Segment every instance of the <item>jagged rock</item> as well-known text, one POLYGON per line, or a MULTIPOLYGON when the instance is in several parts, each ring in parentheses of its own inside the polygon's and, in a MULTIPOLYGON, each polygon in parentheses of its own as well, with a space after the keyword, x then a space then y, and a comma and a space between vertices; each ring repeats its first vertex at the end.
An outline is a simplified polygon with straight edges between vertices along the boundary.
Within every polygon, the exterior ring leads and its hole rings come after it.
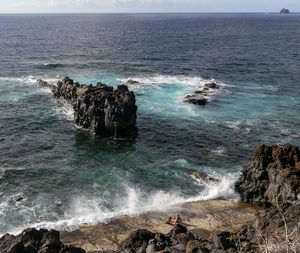
POLYGON ((224 250, 228 250, 228 249, 233 247, 233 246, 230 240, 231 233, 223 231, 213 231, 212 234, 212 238, 214 243, 217 248, 224 250))
POLYGON ((208 102, 207 101, 206 95, 207 97, 209 93, 213 93, 214 91, 215 90, 220 88, 220 86, 215 83, 211 82, 210 83, 206 83, 203 89, 194 91, 193 94, 189 95, 186 95, 183 100, 183 102, 191 103, 193 104, 200 105, 204 105, 208 102))
MULTIPOLYGON (((127 85, 120 85, 114 90, 113 88, 101 83, 97 83, 97 87, 82 85, 78 83, 74 83, 72 79, 66 77, 55 86, 47 85, 52 88, 52 90, 55 96, 64 99, 73 106, 74 110, 76 124, 97 134, 104 136, 111 136, 115 138, 135 138, 137 133, 136 122, 136 115, 137 107, 135 103, 135 96, 133 92, 128 90, 127 85)), ((47 86, 43 80, 37 80, 42 86, 47 86)))
POLYGON ((206 183, 213 182, 220 182, 220 180, 214 178, 209 176, 208 174, 201 172, 197 172, 195 171, 191 173, 191 175, 200 180, 201 180, 206 183))
POLYGON ((207 103, 207 99, 204 96, 200 95, 200 96, 196 94, 192 94, 194 95, 188 95, 184 97, 183 102, 190 103, 197 105, 205 105, 207 103))
POLYGON ((280 13, 283 14, 290 14, 290 13, 289 9, 284 8, 282 9, 281 9, 280 13))
POLYGON ((204 87, 204 89, 219 89, 220 87, 220 86, 213 82, 209 82, 211 83, 206 83, 204 87))
POLYGON ((126 83, 133 85, 139 83, 139 82, 132 79, 130 79, 126 81, 128 82, 126 83))
POLYGON ((122 251, 127 249, 132 250, 135 252, 146 244, 147 245, 150 239, 154 239, 155 238, 155 234, 149 231, 144 229, 140 229, 131 233, 128 238, 121 243, 118 248, 118 250, 122 251))
MULTIPOLYGON (((85 253, 85 250, 82 249, 77 247, 69 246, 65 246, 61 249, 60 253, 85 253)), ((108 253, 110 252, 105 252, 108 253)))
POLYGON ((180 224, 176 224, 172 230, 168 233, 168 237, 174 237, 179 234, 183 233, 187 233, 187 229, 184 225, 180 224))
POLYGON ((38 78, 37 82, 40 86, 49 88, 53 89, 56 87, 54 85, 47 82, 43 80, 39 79, 38 78))
POLYGON ((268 146, 262 145, 257 147, 252 160, 243 170, 235 186, 236 190, 240 193, 243 202, 255 205, 264 206, 268 206, 286 203, 299 206, 300 202, 300 152, 297 146, 288 145, 282 148, 275 145, 273 146, 268 146))
POLYGON ((187 242, 185 251, 187 252, 185 253, 205 252, 209 252, 209 251, 203 243, 197 240, 195 240, 187 242))
POLYGON ((59 237, 59 232, 54 230, 49 231, 44 229, 37 230, 33 228, 28 228, 21 233, 17 236, 7 234, 0 238, 0 252, 3 253, 84 253, 86 252, 82 249, 69 246, 65 246, 60 242, 59 237))

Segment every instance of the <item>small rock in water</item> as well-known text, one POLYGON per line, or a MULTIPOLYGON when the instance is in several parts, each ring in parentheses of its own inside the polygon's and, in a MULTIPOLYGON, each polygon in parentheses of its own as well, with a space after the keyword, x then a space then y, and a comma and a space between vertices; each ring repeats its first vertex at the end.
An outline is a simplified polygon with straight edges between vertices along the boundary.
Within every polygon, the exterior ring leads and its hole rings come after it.
POLYGON ((205 182, 205 183, 212 182, 220 182, 220 180, 214 178, 209 176, 208 174, 201 172, 192 172, 191 175, 198 179, 199 179, 205 182))
POLYGON ((128 82, 126 83, 133 85, 139 83, 139 82, 132 79, 130 79, 126 81, 128 82))
POLYGON ((206 83, 204 87, 210 89, 219 89, 220 87, 220 86, 213 82, 209 83, 206 83))
POLYGON ((290 14, 290 13, 289 9, 284 8, 282 9, 281 9, 280 13, 283 14, 290 14))
POLYGON ((197 105, 205 105, 207 103, 207 99, 203 96, 193 95, 188 95, 184 97, 183 102, 190 103, 197 105))

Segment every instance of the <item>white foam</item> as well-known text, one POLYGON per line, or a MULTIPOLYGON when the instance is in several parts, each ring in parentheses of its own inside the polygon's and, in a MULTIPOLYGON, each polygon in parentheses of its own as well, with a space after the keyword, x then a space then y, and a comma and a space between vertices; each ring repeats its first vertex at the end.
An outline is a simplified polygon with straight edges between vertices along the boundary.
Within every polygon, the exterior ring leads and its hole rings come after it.
POLYGON ((224 124, 228 127, 234 129, 239 129, 239 125, 242 123, 239 121, 224 121, 224 124))
POLYGON ((212 153, 215 153, 221 156, 226 156, 227 149, 223 146, 218 146, 215 150, 211 150, 212 153))
MULTIPOLYGON (((60 103, 61 106, 58 105, 53 108, 54 111, 56 115, 57 115, 62 118, 60 119, 65 119, 65 118, 70 121, 73 121, 74 119, 74 111, 73 107, 64 100, 63 99, 59 99, 60 103)), ((56 99, 53 99, 53 102, 56 103, 56 99)))
POLYGON ((236 181, 237 175, 235 174, 219 175, 213 174, 212 177, 218 179, 219 181, 220 182, 211 181, 207 183, 206 183, 201 180, 193 178, 201 184, 204 185, 204 189, 199 196, 195 198, 191 198, 190 201, 206 200, 220 198, 218 197, 223 197, 231 201, 235 201, 235 202, 239 201, 239 196, 235 191, 233 186, 235 181, 236 181))
MULTIPOLYGON (((224 176, 213 174, 212 176, 220 180, 219 182, 212 182, 206 183, 191 176, 191 180, 198 185, 204 186, 204 190, 199 195, 192 197, 185 197, 176 192, 167 192, 160 190, 151 193, 143 191, 143 188, 129 186, 127 183, 123 185, 126 194, 115 203, 114 207, 109 209, 103 206, 104 199, 82 195, 76 197, 67 209, 64 217, 57 221, 43 221, 31 224, 24 224, 21 226, 8 232, 15 234, 19 233, 27 227, 44 228, 48 228, 73 230, 78 228, 81 226, 94 225, 100 222, 105 223, 113 219, 127 215, 132 216, 154 211, 167 211, 172 209, 175 207, 187 202, 214 199, 219 197, 223 197, 232 201, 237 201, 240 199, 234 190, 233 185, 238 175, 230 174, 224 176)), ((30 208, 27 212, 34 213, 34 208, 30 208)), ((6 208, 5 203, 2 203, 0 208, 6 208)))
POLYGON ((210 82, 214 82, 221 86, 230 86, 214 79, 207 79, 203 78, 200 76, 196 76, 174 75, 154 75, 152 76, 146 76, 130 77, 126 79, 120 79, 118 80, 124 83, 131 79, 134 80, 138 82, 137 84, 132 85, 133 88, 137 86, 140 86, 140 84, 145 85, 152 85, 171 84, 176 84, 187 85, 199 88, 202 88, 206 83, 210 82))
POLYGON ((38 79, 42 79, 47 82, 52 84, 56 84, 58 80, 59 76, 58 76, 55 78, 51 78, 37 77, 30 75, 29 76, 21 77, 0 77, 0 81, 7 81, 20 85, 37 85, 37 81, 38 79))

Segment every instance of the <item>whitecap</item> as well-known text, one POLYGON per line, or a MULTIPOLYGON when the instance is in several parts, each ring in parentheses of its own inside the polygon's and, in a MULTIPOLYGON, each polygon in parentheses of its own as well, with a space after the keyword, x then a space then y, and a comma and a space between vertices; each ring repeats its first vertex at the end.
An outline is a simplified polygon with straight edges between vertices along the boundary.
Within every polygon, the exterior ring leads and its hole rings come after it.
MULTIPOLYGON (((74 119, 74 110, 72 106, 64 100, 62 99, 59 100, 59 105, 55 106, 53 109, 54 113, 60 117, 62 119, 66 119, 70 121, 73 121, 74 119)), ((55 102, 57 101, 53 99, 53 102, 55 102)))
POLYGON ((235 192, 234 188, 234 184, 237 180, 238 174, 229 173, 225 175, 219 175, 215 173, 211 174, 207 174, 210 176, 219 180, 220 181, 213 181, 205 182, 196 178, 192 176, 191 177, 200 184, 204 186, 204 190, 201 192, 199 196, 195 197, 189 199, 189 201, 195 201, 204 200, 215 199, 221 197, 222 197, 231 201, 238 202, 240 199, 239 195, 235 192))
MULTIPOLYGON (((234 201, 238 201, 238 196, 235 192, 233 186, 237 176, 232 174, 222 175, 217 175, 213 174, 212 176, 220 180, 219 182, 214 182, 204 183, 203 181, 193 178, 195 183, 200 185, 205 188, 199 195, 192 197, 187 197, 182 195, 177 192, 167 192, 162 190, 158 190, 151 192, 145 192, 142 188, 125 183, 121 186, 124 190, 125 194, 117 200, 113 207, 108 208, 103 204, 107 201, 101 198, 93 197, 82 194, 81 196, 76 196, 68 207, 63 216, 58 220, 51 221, 45 220, 39 222, 24 224, 8 232, 15 234, 17 234, 27 227, 44 228, 50 229, 50 228, 59 230, 63 229, 72 230, 76 229, 82 226, 95 225, 99 223, 99 222, 106 223, 113 219, 128 215, 129 216, 134 216, 150 212, 164 212, 176 208, 180 208, 181 204, 188 202, 212 199, 222 197, 234 201)), ((42 208, 38 206, 28 209, 28 212, 35 214, 35 208, 42 208)))
POLYGON ((58 77, 54 78, 47 78, 38 76, 28 75, 29 76, 21 77, 0 77, 0 81, 6 81, 11 82, 18 85, 37 85, 37 81, 38 79, 42 79, 45 81, 54 85, 59 81, 58 77))
POLYGON ((239 126, 241 123, 240 121, 224 121, 225 125, 230 128, 235 129, 240 129, 239 126))
POLYGON ((137 86, 139 86, 139 84, 147 85, 151 85, 172 84, 179 84, 187 86, 192 86, 198 88, 203 88, 206 83, 210 82, 214 82, 223 87, 224 86, 232 86, 227 84, 226 84, 218 80, 213 79, 206 79, 200 76, 196 76, 176 75, 155 75, 151 76, 141 76, 118 79, 121 82, 126 83, 129 79, 134 80, 138 82, 137 84, 132 85, 133 88, 137 86))
POLYGON ((213 153, 217 153, 215 154, 222 156, 226 156, 227 149, 223 146, 219 146, 215 149, 210 151, 213 153))

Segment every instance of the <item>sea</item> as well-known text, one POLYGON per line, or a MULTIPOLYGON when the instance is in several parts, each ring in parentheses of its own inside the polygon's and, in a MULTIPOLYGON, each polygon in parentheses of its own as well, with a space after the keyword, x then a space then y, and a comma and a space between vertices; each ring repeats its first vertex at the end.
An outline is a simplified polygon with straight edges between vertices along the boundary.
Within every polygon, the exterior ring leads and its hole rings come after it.
POLYGON ((184 202, 222 198, 238 202, 239 197, 234 190, 234 184, 241 170, 250 160, 256 147, 261 144, 300 145, 300 14, 283 15, 266 13, 246 14, 213 14, 0 14, 0 235, 7 233, 16 234, 28 227, 64 229, 72 230, 81 226, 107 222, 124 215, 132 216, 154 211, 165 211, 184 202), (77 82, 96 85, 98 81, 115 87, 132 79, 139 82, 129 87, 136 95, 138 136, 134 139, 121 141, 99 137, 75 125, 73 108, 62 100, 54 98, 49 89, 37 86, 36 79, 43 79, 53 84, 67 76, 77 82), (221 88, 208 95, 205 107, 182 102, 184 96, 202 88, 209 82, 215 82, 221 88), (191 176, 193 171, 204 172, 220 181, 206 183, 191 176))

